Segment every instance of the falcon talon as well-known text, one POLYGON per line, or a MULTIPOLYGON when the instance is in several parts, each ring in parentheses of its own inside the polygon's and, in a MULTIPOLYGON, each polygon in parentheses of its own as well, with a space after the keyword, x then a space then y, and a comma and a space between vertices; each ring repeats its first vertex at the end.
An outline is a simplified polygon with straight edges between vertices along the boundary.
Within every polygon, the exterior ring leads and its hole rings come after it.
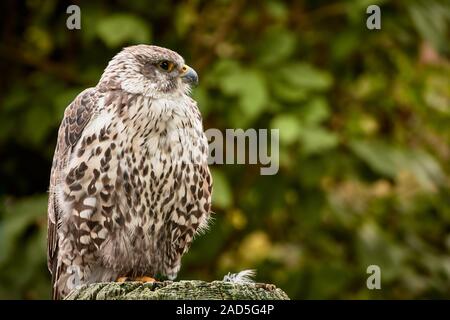
POLYGON ((116 279, 116 282, 121 283, 129 281, 129 278, 127 277, 120 277, 116 279))
POLYGON ((145 276, 141 276, 143 277, 138 277, 134 278, 134 280, 139 282, 146 283, 150 283, 157 282, 156 279, 155 279, 151 277, 145 276))

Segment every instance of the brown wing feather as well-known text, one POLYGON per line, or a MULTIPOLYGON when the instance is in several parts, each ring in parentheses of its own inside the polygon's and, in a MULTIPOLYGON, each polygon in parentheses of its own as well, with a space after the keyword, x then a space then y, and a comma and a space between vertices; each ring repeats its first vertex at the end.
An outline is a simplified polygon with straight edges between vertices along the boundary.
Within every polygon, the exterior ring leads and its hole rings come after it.
POLYGON ((52 294, 54 298, 58 298, 54 286, 55 281, 58 279, 58 263, 57 259, 58 253, 58 240, 57 231, 60 214, 55 192, 55 188, 61 179, 61 174, 69 161, 72 149, 80 138, 83 131, 95 112, 97 101, 97 92, 95 88, 89 88, 80 93, 70 105, 66 108, 63 119, 58 132, 58 138, 53 160, 52 168, 50 178, 50 182, 48 208, 48 223, 47 252, 48 268, 52 276, 52 294))

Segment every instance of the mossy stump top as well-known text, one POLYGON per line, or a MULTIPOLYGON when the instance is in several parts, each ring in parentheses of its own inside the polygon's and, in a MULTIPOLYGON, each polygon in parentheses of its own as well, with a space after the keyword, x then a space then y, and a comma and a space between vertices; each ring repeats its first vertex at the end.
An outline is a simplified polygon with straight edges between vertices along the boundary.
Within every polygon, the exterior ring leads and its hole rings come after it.
POLYGON ((129 282, 118 283, 114 282, 85 285, 71 292, 66 298, 68 300, 203 300, 207 299, 218 300, 288 300, 289 298, 285 292, 271 284, 249 283, 242 284, 224 281, 216 281, 208 282, 196 280, 184 280, 175 282, 168 281, 151 283, 129 282))

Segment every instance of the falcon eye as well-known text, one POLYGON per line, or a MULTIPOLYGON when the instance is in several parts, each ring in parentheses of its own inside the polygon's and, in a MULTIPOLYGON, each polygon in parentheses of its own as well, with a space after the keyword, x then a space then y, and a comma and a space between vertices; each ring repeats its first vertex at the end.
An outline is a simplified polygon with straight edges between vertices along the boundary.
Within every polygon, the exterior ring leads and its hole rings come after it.
POLYGON ((163 70, 169 72, 171 72, 172 71, 174 67, 174 63, 171 62, 166 60, 162 60, 164 61, 159 62, 158 66, 163 70))

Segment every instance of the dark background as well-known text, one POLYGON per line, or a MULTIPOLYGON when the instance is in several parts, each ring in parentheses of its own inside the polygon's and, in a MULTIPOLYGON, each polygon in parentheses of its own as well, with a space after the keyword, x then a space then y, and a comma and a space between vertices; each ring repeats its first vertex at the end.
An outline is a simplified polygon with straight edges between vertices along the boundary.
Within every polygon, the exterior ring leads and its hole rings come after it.
POLYGON ((295 299, 450 298, 450 194, 449 190, 450 124, 449 1, 224 1, 74 1, 81 9, 81 30, 68 30, 66 9, 70 2, 30 0, 26 1, 1 1, 0 78, 0 298, 49 299, 50 280, 46 265, 46 209, 48 178, 59 125, 66 105, 83 89, 95 85, 108 61, 124 46, 139 43, 155 44, 177 50, 200 75, 200 86, 193 92, 203 114, 205 128, 280 128, 280 170, 276 176, 260 176, 258 166, 218 165, 212 167, 215 183, 214 201, 215 221, 208 233, 198 237, 184 260, 179 279, 220 280, 224 274, 250 268, 258 269, 257 281, 277 284, 295 299), (366 29, 366 7, 378 3, 382 14, 382 30, 366 29), (382 290, 368 290, 366 268, 373 264, 380 266, 382 274, 382 290))

